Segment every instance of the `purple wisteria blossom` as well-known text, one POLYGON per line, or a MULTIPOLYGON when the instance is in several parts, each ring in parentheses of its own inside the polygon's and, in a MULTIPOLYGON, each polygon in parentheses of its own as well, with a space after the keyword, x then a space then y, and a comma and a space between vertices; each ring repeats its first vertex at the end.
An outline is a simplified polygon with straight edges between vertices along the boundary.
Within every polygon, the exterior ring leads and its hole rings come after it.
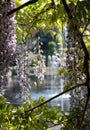
POLYGON ((8 71, 8 68, 10 64, 13 60, 15 55, 16 47, 16 43, 15 28, 14 19, 14 15, 7 16, 7 13, 14 8, 14 0, 1 0, 0 3, 0 89, 3 85, 7 84, 6 75, 8 71))
POLYGON ((35 79, 38 79, 36 81, 38 80, 40 84, 42 84, 44 80, 44 75, 46 71, 45 60, 45 58, 40 52, 38 53, 30 51, 29 52, 30 47, 29 49, 30 46, 27 45, 27 42, 26 44, 22 43, 19 44, 18 42, 17 48, 18 56, 17 54, 16 63, 17 79, 18 82, 23 89, 25 93, 28 93, 31 88, 31 76, 34 76, 35 79))

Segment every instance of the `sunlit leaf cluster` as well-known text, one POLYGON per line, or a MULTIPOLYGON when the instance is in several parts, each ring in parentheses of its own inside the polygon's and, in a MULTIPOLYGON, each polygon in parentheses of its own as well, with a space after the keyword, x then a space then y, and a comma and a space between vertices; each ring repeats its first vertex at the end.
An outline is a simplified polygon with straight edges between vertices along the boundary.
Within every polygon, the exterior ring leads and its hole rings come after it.
POLYGON ((41 97, 42 98, 40 98, 36 101, 32 102, 28 104, 25 104, 18 108, 12 106, 6 103, 4 99, 0 97, 0 129, 15 130, 34 130, 32 129, 39 130, 44 130, 48 129, 48 128, 58 124, 60 123, 61 124, 65 124, 66 118, 65 113, 59 109, 53 108, 48 108, 47 104, 40 107, 35 109, 35 110, 28 112, 26 111, 31 108, 32 108, 41 103, 45 100, 45 99, 41 97))

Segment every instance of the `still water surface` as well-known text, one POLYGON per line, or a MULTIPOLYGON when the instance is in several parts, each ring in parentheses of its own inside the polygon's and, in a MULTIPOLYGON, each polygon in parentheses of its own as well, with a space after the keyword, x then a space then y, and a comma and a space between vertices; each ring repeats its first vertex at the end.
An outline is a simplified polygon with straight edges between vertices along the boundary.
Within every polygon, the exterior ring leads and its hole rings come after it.
MULTIPOLYGON (((54 66, 50 64, 50 68, 48 65, 47 70, 45 76, 45 78, 44 83, 40 86, 35 86, 35 85, 31 88, 30 95, 32 99, 32 100, 36 100, 40 98, 38 97, 42 97, 41 96, 45 98, 46 100, 62 92, 63 91, 64 81, 64 77, 61 77, 57 75, 58 68, 57 68, 54 66)), ((24 96, 22 90, 22 88, 18 86, 18 84, 14 82, 15 83, 12 83, 11 87, 9 87, 5 90, 5 94, 4 95, 7 101, 8 102, 13 105, 15 106, 19 106, 22 102, 23 103, 24 96)), ((68 94, 64 94, 64 95, 57 98, 48 103, 48 105, 51 107, 55 107, 53 106, 60 108, 65 111, 69 111, 70 106, 69 101, 70 95, 68 94)))

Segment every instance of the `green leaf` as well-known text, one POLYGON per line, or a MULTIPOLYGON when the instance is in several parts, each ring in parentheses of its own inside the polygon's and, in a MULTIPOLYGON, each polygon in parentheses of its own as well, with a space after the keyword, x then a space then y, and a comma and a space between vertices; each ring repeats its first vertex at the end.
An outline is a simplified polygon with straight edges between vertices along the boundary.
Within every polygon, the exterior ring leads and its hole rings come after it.
POLYGON ((70 84, 68 82, 64 87, 64 91, 68 90, 69 88, 70 90, 70 84))
POLYGON ((68 74, 68 70, 65 68, 60 68, 58 71, 59 76, 60 75, 64 74, 68 74))

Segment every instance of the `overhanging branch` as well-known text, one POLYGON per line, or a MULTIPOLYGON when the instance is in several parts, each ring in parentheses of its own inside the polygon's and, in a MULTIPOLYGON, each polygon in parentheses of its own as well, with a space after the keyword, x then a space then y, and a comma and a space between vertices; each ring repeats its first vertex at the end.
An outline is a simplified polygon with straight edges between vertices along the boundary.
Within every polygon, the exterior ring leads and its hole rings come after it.
POLYGON ((34 107, 30 109, 25 111, 25 112, 29 112, 32 111, 37 108, 55 99, 55 98, 59 98, 57 97, 61 96, 66 93, 76 88, 77 87, 81 87, 87 84, 85 83, 81 83, 83 84, 78 84, 67 90, 58 94, 55 96, 54 96, 51 98, 41 103, 34 107))
MULTIPOLYGON (((77 24, 75 25, 76 27, 74 31, 76 35, 77 38, 78 36, 79 40, 79 41, 81 44, 86 57, 87 57, 88 60, 89 58, 89 54, 87 49, 85 45, 82 37, 82 33, 78 30, 77 23, 79 22, 76 21, 75 23, 77 24)), ((69 8, 69 7, 66 2, 66 0, 61 0, 63 4, 65 10, 68 16, 68 17, 70 21, 73 17, 73 15, 70 9, 69 8)))
MULTIPOLYGON (((83 39, 82 36, 83 36, 81 32, 79 30, 77 25, 78 25, 77 19, 75 22, 76 23, 75 26, 76 26, 75 30, 73 30, 75 34, 75 38, 77 39, 78 43, 80 43, 83 49, 85 55, 84 58, 84 62, 83 66, 84 68, 84 72, 86 76, 86 83, 87 89, 86 87, 87 91, 87 98, 84 109, 83 110, 82 121, 80 122, 83 122, 85 115, 86 109, 87 109, 90 97, 90 90, 89 77, 90 79, 89 70, 89 53, 87 49, 83 39)), ((61 0, 63 4, 65 10, 67 14, 70 21, 71 21, 71 20, 73 17, 73 15, 68 6, 66 2, 66 0, 61 0)), ((86 24, 85 29, 84 27, 83 33, 85 31, 89 23, 89 20, 86 24)))
POLYGON ((64 6, 64 7, 69 19, 72 19, 73 17, 71 12, 66 2, 66 0, 61 0, 64 6))
POLYGON ((9 12, 8 12, 7 16, 8 16, 16 12, 25 7, 29 5, 37 2, 39 0, 31 0, 27 2, 16 8, 15 8, 9 12))
POLYGON ((87 27, 90 23, 90 18, 89 18, 82 32, 82 36, 83 35, 87 28, 87 27))

